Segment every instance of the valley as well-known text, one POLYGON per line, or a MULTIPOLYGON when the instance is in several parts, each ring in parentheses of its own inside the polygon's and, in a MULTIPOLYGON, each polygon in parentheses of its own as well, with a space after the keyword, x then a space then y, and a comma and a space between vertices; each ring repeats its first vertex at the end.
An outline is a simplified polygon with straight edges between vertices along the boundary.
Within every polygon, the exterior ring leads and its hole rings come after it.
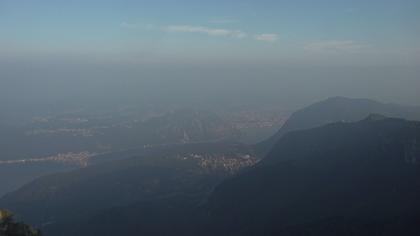
MULTIPOLYGON (((0 168, 5 166, 60 165, 61 168, 45 170, 44 174, 35 171, 32 182, 29 178, 26 185, 0 198, 0 205, 18 213, 26 221, 41 228, 47 235, 95 235, 100 234, 117 235, 117 229, 128 234, 143 232, 159 234, 164 214, 172 222, 168 227, 175 227, 164 234, 203 235, 254 235, 265 229, 268 235, 304 233, 309 227, 315 236, 323 233, 324 224, 338 226, 327 233, 340 234, 349 227, 363 231, 369 226, 380 232, 387 227, 400 227, 392 217, 412 218, 411 214, 416 214, 417 178, 417 164, 420 157, 418 122, 388 117, 376 113, 392 114, 396 109, 400 115, 410 119, 416 119, 420 113, 420 108, 394 105, 390 106, 373 101, 342 98, 331 98, 295 112, 276 134, 262 142, 254 144, 242 144, 236 139, 223 138, 237 133, 221 123, 214 117, 195 112, 178 113, 153 119, 147 124, 154 124, 159 137, 171 138, 174 143, 146 144, 136 148, 117 149, 103 153, 79 152, 34 159, 1 161, 0 168), (130 221, 118 221, 110 228, 99 223, 107 221, 110 212, 116 217, 130 221), (395 194, 386 192, 388 184, 402 187, 395 194), (317 120, 310 115, 299 114, 316 113, 324 115, 317 120), (141 211, 154 212, 154 216, 150 218, 141 211), (381 194, 381 202, 371 202, 381 194), (390 199, 394 199, 395 208, 390 207, 390 199), (409 197, 397 204, 397 197, 402 198, 409 197), (363 209, 366 202, 372 209, 363 209), (376 218, 380 212, 385 218, 376 218), (322 209, 332 210, 321 214, 322 209), (279 219, 280 223, 274 223, 273 219, 279 219), (355 114, 359 114, 353 117, 346 114, 355 114), (258 221, 252 219, 258 215, 258 221), (201 137, 208 137, 207 142, 201 137)), ((412 230, 411 223, 403 227, 412 230)))
POLYGON ((197 1, 185 0, 123 1, 83 0, 62 1, 52 0, 33 1, 0 0, 0 236, 420 236, 420 0, 393 1, 373 0, 334 1, 328 0, 229 0, 197 1))

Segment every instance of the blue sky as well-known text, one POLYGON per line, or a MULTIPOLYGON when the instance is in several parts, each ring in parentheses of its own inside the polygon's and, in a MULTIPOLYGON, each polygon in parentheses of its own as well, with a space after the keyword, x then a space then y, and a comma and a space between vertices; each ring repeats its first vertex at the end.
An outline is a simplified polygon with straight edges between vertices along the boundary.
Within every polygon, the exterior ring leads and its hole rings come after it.
POLYGON ((33 58, 43 56, 50 58, 59 57, 63 58, 70 57, 90 58, 95 60, 128 63, 233 63, 251 63, 307 65, 318 64, 393 65, 418 65, 420 50, 420 2, 416 0, 388 0, 320 1, 222 0, 203 1, 173 0, 136 1, 124 0, 115 1, 103 0, 66 0, 0 0, 0 52, 6 57, 33 58))

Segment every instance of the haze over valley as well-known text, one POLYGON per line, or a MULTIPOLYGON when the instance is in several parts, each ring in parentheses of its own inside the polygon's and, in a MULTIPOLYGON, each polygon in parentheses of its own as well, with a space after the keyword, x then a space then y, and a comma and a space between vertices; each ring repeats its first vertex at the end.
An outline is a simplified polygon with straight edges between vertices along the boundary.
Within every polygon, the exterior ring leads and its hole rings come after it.
POLYGON ((420 2, 414 0, 400 1, 299 1, 243 0, 198 2, 189 0, 121 1, 24 1, 2 0, 0 4, 0 236, 186 235, 219 236, 277 235, 282 236, 420 236, 420 96, 420 2))

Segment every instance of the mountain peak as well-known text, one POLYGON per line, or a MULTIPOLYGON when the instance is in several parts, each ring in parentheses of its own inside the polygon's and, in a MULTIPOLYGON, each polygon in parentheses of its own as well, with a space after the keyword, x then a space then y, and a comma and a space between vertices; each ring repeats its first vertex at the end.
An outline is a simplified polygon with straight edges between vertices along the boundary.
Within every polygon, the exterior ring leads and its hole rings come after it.
POLYGON ((365 121, 379 121, 383 120, 388 119, 388 117, 384 115, 376 113, 372 113, 368 115, 364 120, 365 121))
POLYGON ((267 152, 279 139, 287 133, 294 131, 315 128, 331 123, 344 121, 348 122, 367 121, 373 121, 384 120, 388 117, 402 118, 409 120, 420 120, 420 109, 416 107, 411 107, 392 104, 387 104, 364 98, 350 98, 338 96, 334 96, 320 102, 312 104, 307 107, 297 111, 290 117, 276 134, 266 141, 262 142, 259 146, 263 153, 267 152))
POLYGON ((343 100, 351 100, 351 98, 340 96, 332 96, 334 97, 329 97, 325 100, 328 101, 343 100))
POLYGON ((332 102, 335 103, 355 103, 374 104, 381 104, 381 103, 376 101, 365 98, 353 98, 341 96, 334 96, 326 99, 318 103, 323 104, 327 104, 332 102))

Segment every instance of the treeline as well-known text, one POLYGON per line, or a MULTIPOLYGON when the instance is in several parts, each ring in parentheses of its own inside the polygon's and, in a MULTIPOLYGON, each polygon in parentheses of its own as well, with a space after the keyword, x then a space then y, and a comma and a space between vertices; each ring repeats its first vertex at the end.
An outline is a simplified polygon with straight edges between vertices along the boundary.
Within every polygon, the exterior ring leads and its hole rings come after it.
POLYGON ((41 231, 21 222, 16 222, 11 212, 4 210, 0 210, 0 236, 42 236, 41 231))

